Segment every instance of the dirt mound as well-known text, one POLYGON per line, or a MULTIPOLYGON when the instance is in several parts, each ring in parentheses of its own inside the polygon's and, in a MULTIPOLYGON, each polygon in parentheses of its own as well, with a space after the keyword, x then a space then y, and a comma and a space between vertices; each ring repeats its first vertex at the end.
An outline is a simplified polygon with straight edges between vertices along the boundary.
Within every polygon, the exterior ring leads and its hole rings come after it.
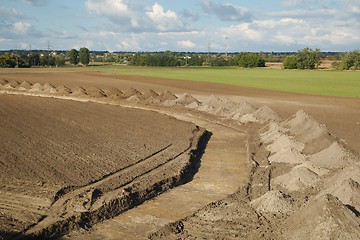
POLYGON ((123 92, 121 91, 117 88, 111 88, 107 90, 105 90, 105 93, 109 98, 114 99, 123 99, 123 92))
POLYGON ((287 120, 282 123, 282 126, 289 129, 290 134, 294 136, 296 140, 297 140, 305 144, 304 153, 315 153, 327 147, 332 143, 333 139, 327 129, 325 125, 320 124, 313 118, 302 110, 299 110, 294 116, 287 120))
POLYGON ((334 186, 334 183, 338 183, 343 182, 351 178, 352 179, 357 182, 360 183, 360 165, 359 163, 355 163, 357 164, 354 164, 338 170, 339 171, 336 171, 334 175, 326 179, 324 185, 325 188, 330 188, 334 186))
POLYGON ((280 191, 276 190, 272 190, 274 191, 269 191, 260 197, 252 201, 251 201, 250 205, 258 212, 262 213, 279 214, 283 214, 291 212, 293 209, 293 205, 294 201, 291 197, 291 196, 285 194, 280 191))
POLYGON ((105 92, 101 89, 93 86, 94 87, 92 87, 89 89, 87 91, 88 96, 98 98, 106 97, 106 96, 105 92))
POLYGON ((220 98, 216 96, 212 95, 198 107, 198 110, 219 116, 224 117, 231 118, 234 120, 240 120, 240 117, 243 115, 254 111, 254 109, 249 103, 244 100, 240 102, 235 102, 227 98, 220 98))
POLYGON ((147 90, 142 93, 142 95, 144 99, 150 99, 148 98, 155 99, 159 97, 159 94, 153 90, 151 89, 147 90))
POLYGON ((27 81, 23 81, 19 86, 19 89, 22 90, 30 90, 32 86, 32 84, 31 83, 27 81))
POLYGON ((306 157, 297 150, 291 147, 290 148, 286 148, 282 149, 279 151, 268 157, 268 159, 270 162, 271 163, 279 163, 298 164, 305 163, 306 157))
POLYGON ((266 149, 272 153, 275 153, 287 148, 290 148, 295 149, 300 152, 303 150, 304 146, 304 144, 300 142, 298 142, 293 138, 290 136, 286 135, 282 135, 277 138, 270 144, 267 147, 266 145, 266 149))
POLYGON ((162 92, 159 96, 159 98, 161 101, 172 100, 176 100, 178 97, 176 95, 169 91, 164 91, 166 92, 162 92))
POLYGON ((290 191, 298 191, 308 187, 314 186, 316 182, 320 179, 318 175, 314 172, 309 169, 309 168, 301 166, 297 166, 291 169, 291 171, 287 173, 277 177, 273 180, 273 184, 280 186, 290 191))
POLYGON ((198 104, 200 103, 197 99, 190 94, 186 93, 179 95, 177 99, 175 100, 177 104, 184 105, 188 105, 194 103, 194 102, 198 104))
POLYGON ((88 95, 86 89, 82 87, 78 87, 74 89, 71 94, 72 96, 83 97, 88 95))
POLYGON ((126 99, 132 96, 136 96, 141 97, 142 95, 143 94, 136 89, 134 88, 129 88, 127 89, 123 92, 123 93, 122 97, 126 99))
POLYGON ((30 91, 35 92, 42 92, 43 91, 43 87, 40 83, 36 83, 31 87, 30 91))
POLYGON ((262 123, 264 123, 270 121, 276 121, 276 122, 280 121, 280 118, 278 114, 269 107, 267 106, 263 106, 257 110, 253 113, 254 117, 260 121, 262 123))
POLYGON ((11 89, 15 89, 19 87, 20 83, 18 81, 14 80, 8 80, 10 81, 4 80, 4 85, 2 85, 6 88, 11 89))
POLYGON ((126 101, 134 103, 138 103, 141 102, 141 98, 139 96, 135 95, 132 96, 126 99, 126 101))
POLYGON ((284 239, 360 239, 360 218, 358 217, 341 203, 336 197, 326 194, 326 195, 313 199, 305 206, 295 213, 287 220, 284 235, 284 239))
POLYGON ((57 93, 58 95, 67 96, 71 94, 72 93, 71 89, 63 85, 58 86, 56 87, 57 93))
POLYGON ((313 164, 321 167, 330 169, 335 168, 343 167, 345 166, 356 162, 356 157, 348 151, 342 146, 337 142, 332 142, 334 143, 327 148, 315 154, 310 157, 310 160, 313 164))
POLYGON ((201 102, 193 102, 189 104, 184 107, 192 109, 197 109, 201 106, 201 102))
POLYGON ((191 95, 187 93, 185 93, 181 95, 174 100, 166 100, 162 102, 162 105, 167 106, 175 106, 179 105, 182 106, 186 106, 192 104, 198 105, 199 107, 200 102, 195 98, 191 95))
POLYGON ((350 206, 354 208, 359 212, 360 210, 360 184, 352 179, 350 177, 349 179, 339 182, 334 183, 335 185, 329 188, 322 191, 318 196, 321 196, 326 194, 330 194, 336 197, 344 204, 350 206))
POLYGON ((260 142, 263 143, 268 144, 275 141, 277 139, 282 136, 283 136, 286 131, 286 129, 282 127, 277 123, 273 122, 271 122, 259 131, 260 133, 260 142))
POLYGON ((43 86, 43 91, 46 93, 48 93, 52 94, 57 93, 57 90, 53 85, 49 83, 45 83, 43 86))
POLYGON ((4 85, 3 86, 9 83, 8 82, 6 79, 0 79, 0 85, 4 85))
POLYGON ((242 116, 241 116, 239 120, 242 123, 248 123, 261 122, 252 114, 246 114, 242 116))
POLYGON ((320 177, 324 176, 330 173, 330 170, 316 166, 309 161, 307 161, 297 166, 301 167, 305 167, 309 169, 314 172, 320 177))

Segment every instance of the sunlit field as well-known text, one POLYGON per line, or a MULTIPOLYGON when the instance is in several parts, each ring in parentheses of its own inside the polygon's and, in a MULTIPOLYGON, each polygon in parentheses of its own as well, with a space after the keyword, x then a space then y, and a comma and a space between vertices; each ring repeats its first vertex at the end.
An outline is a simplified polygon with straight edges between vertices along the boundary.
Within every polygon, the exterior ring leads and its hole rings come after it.
POLYGON ((135 75, 195 81, 220 83, 234 85, 257 88, 283 91, 299 93, 314 94, 330 96, 336 96, 360 98, 360 71, 333 71, 311 70, 294 70, 272 69, 254 69, 232 68, 161 68, 139 67, 105 66, 91 68, 94 69, 114 74, 135 75))

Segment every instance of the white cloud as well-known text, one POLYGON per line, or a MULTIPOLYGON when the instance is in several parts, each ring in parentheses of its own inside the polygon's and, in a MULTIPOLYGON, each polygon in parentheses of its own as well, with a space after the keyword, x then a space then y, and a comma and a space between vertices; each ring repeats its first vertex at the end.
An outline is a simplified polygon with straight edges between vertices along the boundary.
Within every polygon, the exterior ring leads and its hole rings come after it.
POLYGON ((85 4, 87 8, 89 11, 100 15, 111 16, 116 16, 124 14, 128 15, 128 7, 123 1, 123 0, 87 0, 85 4))
POLYGON ((146 12, 146 14, 152 21, 155 25, 156 28, 161 31, 166 31, 180 29, 184 28, 184 24, 182 23, 175 12, 170 10, 165 11, 163 7, 157 3, 155 3, 152 7, 151 11, 146 12))
POLYGON ((350 13, 359 14, 360 14, 360 6, 352 6, 350 11, 352 12, 350 13))
POLYGON ((32 27, 30 23, 19 21, 20 22, 15 22, 13 25, 13 32, 17 34, 26 34, 29 30, 32 27))
POLYGON ((182 41, 178 41, 177 44, 179 47, 187 49, 192 49, 196 48, 196 44, 189 40, 184 40, 182 41))

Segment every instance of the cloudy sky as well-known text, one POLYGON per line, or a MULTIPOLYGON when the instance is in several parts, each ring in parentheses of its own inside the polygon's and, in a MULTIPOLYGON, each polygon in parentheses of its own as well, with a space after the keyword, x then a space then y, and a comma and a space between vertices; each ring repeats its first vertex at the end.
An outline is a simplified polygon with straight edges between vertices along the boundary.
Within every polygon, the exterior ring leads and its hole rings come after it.
POLYGON ((319 48, 323 51, 348 51, 360 48, 360 0, 192 0, 42 0, 0 0, 0 49, 29 49, 31 44, 31 49, 47 49, 49 44, 51 49, 67 50, 73 48, 87 47, 91 50, 126 51, 196 51, 207 52, 208 50, 221 52, 256 51, 295 51, 305 47, 319 48))

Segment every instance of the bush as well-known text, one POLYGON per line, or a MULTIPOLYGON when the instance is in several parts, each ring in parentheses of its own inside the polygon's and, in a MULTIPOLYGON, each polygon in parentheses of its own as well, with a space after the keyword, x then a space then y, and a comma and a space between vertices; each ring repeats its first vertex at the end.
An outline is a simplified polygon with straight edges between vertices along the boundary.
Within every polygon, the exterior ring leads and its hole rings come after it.
POLYGON ((318 49, 313 50, 308 48, 304 48, 303 50, 299 50, 297 54, 288 56, 284 59, 283 64, 285 69, 313 69, 317 68, 320 64, 320 50, 318 49))
POLYGON ((285 57, 285 58, 283 62, 283 65, 284 69, 297 69, 298 67, 298 61, 299 61, 297 56, 293 55, 292 55, 285 57))
POLYGON ((238 65, 241 67, 249 68, 264 67, 265 67, 265 61, 260 55, 253 53, 241 53, 239 57, 238 65))

